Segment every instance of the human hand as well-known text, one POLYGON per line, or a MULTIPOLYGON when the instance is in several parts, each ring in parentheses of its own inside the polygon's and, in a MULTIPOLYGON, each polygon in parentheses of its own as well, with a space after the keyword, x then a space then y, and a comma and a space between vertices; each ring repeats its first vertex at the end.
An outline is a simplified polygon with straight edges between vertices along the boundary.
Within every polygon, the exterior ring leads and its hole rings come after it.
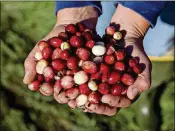
POLYGON ((138 58, 139 62, 143 65, 143 73, 139 74, 137 79, 136 80, 133 85, 129 86, 126 95, 126 96, 119 97, 121 96, 104 95, 102 98, 102 102, 105 103, 109 104, 109 105, 122 108, 130 106, 134 99, 138 97, 138 96, 149 88, 151 84, 151 69, 152 69, 150 60, 144 50, 143 45, 143 39, 150 25, 149 24, 144 18, 135 12, 130 9, 126 8, 119 4, 111 20, 111 23, 118 24, 120 24, 120 30, 125 30, 126 32, 126 36, 125 34, 123 45, 126 49, 131 55, 132 56, 138 58))
MULTIPOLYGON (((58 36, 59 32, 64 32, 64 29, 66 25, 72 23, 74 24, 80 22, 84 23, 89 29, 95 29, 96 24, 98 16, 98 12, 97 11, 94 7, 88 6, 87 7, 73 8, 61 9, 63 10, 58 11, 57 16, 57 21, 54 27, 51 32, 42 39, 43 40, 47 41, 49 39, 55 36, 58 36)), ((36 65, 36 61, 34 57, 35 53, 40 51, 37 45, 36 43, 36 45, 33 49, 29 54, 25 61, 24 65, 25 69, 25 75, 23 81, 26 84, 30 84, 35 78, 37 74, 35 70, 36 65)), ((97 105, 96 106, 87 104, 87 106, 90 108, 85 112, 94 112, 99 114, 112 115, 116 114, 116 109, 115 107, 111 108, 108 106, 103 104, 97 105)), ((75 105, 75 101, 71 100, 70 102, 69 100, 65 98, 65 93, 60 93, 59 91, 55 91, 54 94, 54 98, 60 103, 69 103, 67 104, 71 107, 74 107, 75 105)))

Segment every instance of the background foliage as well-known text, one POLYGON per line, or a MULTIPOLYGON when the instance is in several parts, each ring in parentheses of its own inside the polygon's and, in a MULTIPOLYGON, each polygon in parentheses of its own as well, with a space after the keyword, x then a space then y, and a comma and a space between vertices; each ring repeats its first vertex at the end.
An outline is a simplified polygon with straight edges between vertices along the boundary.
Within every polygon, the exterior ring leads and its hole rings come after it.
POLYGON ((54 9, 54 2, 1 2, 1 30, 0 34, 1 38, 1 97, 0 95, 1 103, 1 127, 2 131, 141 131, 145 130, 150 131, 160 130, 165 131, 174 131, 174 86, 173 62, 153 62, 153 74, 152 72, 153 81, 152 88, 141 96, 137 102, 136 102, 130 107, 126 109, 121 109, 117 116, 110 117, 99 115, 86 113, 86 114, 77 109, 72 111, 67 105, 61 105, 54 101, 52 97, 47 97, 43 96, 39 93, 34 93, 28 90, 27 86, 23 84, 22 80, 24 75, 23 63, 29 52, 33 48, 37 41, 46 35, 52 28, 55 22, 54 9))

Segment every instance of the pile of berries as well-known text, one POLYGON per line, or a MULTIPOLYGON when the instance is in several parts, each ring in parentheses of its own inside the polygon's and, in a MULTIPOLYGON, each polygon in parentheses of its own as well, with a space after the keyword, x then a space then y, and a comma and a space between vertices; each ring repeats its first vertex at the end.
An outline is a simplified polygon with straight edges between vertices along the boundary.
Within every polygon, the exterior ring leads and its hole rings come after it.
POLYGON ((106 32, 102 38, 93 30, 87 29, 85 25, 81 23, 74 24, 70 24, 65 27, 65 32, 59 33, 57 37, 53 37, 46 41, 40 41, 38 44, 40 51, 35 53, 35 58, 37 62, 36 67, 37 77, 33 82, 28 85, 28 88, 33 91, 40 91, 44 95, 49 96, 53 95, 56 100, 60 103, 68 103, 69 106, 73 108, 78 107, 80 108, 85 107, 85 104, 90 103, 96 104, 101 103, 101 97, 107 94, 111 94, 115 96, 126 95, 127 90, 128 86, 132 85, 137 77, 142 71, 141 67, 136 58, 129 56, 124 48, 120 46, 120 42, 122 42, 123 38, 122 32, 117 30, 112 26, 106 27, 106 32))

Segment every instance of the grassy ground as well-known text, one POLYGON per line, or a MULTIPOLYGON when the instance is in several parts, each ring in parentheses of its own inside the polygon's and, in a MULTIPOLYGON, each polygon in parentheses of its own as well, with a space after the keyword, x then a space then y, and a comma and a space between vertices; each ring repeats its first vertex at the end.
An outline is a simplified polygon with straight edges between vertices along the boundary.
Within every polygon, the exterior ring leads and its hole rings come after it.
POLYGON ((143 94, 131 107, 121 110, 117 115, 112 117, 100 116, 95 114, 83 113, 79 109, 73 110, 69 109, 66 105, 61 105, 55 102, 52 97, 44 97, 38 93, 34 93, 28 90, 26 86, 22 82, 24 72, 23 63, 26 57, 37 41, 50 31, 53 26, 55 21, 54 10, 54 2, 2 2, 1 5, 1 68, 1 120, 1 129, 4 131, 142 131, 146 130, 151 131, 161 130, 164 131, 174 131, 174 85, 173 62, 153 62, 152 83, 151 89, 143 94))

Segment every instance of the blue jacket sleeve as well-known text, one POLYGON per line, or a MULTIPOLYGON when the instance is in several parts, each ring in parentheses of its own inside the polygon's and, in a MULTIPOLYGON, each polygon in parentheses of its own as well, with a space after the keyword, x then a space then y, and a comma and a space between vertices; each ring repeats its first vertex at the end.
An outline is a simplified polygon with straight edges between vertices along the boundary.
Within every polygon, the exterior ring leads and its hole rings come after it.
POLYGON ((129 1, 125 2, 118 2, 124 6, 133 10, 144 17, 151 25, 153 27, 155 26, 157 19, 161 12, 165 6, 167 2, 165 1, 140 1, 132 2, 129 1))
POLYGON ((100 16, 102 12, 101 2, 99 1, 56 1, 56 5, 55 12, 56 14, 57 12, 58 11, 65 8, 78 7, 89 6, 93 6, 97 8, 100 16))

